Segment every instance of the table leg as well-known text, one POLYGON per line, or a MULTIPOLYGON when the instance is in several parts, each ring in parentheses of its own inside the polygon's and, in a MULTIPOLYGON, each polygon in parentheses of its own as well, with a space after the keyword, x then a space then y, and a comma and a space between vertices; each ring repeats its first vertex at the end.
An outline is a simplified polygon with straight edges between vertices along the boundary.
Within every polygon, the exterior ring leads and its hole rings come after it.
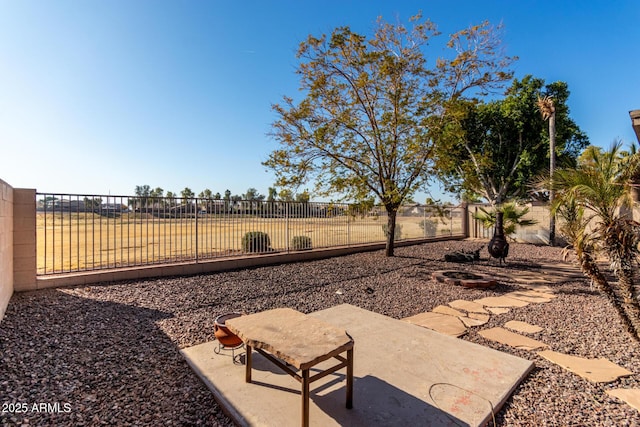
POLYGON ((346 394, 346 408, 351 409, 353 405, 353 358, 354 360, 353 353, 353 348, 347 350, 347 376, 346 383, 347 381, 346 394))
POLYGON ((309 379, 309 369, 302 370, 302 427, 309 427, 309 392, 310 388, 309 379))
POLYGON ((252 347, 248 345, 246 345, 246 358, 245 365, 246 363, 245 381, 249 384, 252 380, 251 369, 252 371, 252 347))

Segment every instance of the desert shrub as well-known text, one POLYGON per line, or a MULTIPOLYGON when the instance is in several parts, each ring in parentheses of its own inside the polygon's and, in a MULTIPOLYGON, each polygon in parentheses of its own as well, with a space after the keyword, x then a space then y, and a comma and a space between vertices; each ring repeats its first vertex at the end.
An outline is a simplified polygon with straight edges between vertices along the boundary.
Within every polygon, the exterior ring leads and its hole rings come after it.
POLYGON ((260 231, 251 231, 246 233, 242 238, 242 248, 244 252, 254 253, 265 252, 271 251, 271 247, 270 240, 268 234, 260 231))
MULTIPOLYGON (((402 234, 401 230, 402 228, 400 224, 396 224, 395 229, 394 236, 394 240, 400 240, 402 234)), ((386 238, 388 235, 388 225, 389 224, 385 223, 381 225, 385 236, 386 238)))
POLYGON ((419 222, 420 229, 421 227, 424 231, 424 236, 427 237, 435 237, 437 232, 437 221, 436 221, 429 219, 425 219, 419 222))
POLYGON ((310 237, 308 236, 294 236, 291 241, 291 246, 293 250, 308 250, 312 249, 312 241, 310 237))

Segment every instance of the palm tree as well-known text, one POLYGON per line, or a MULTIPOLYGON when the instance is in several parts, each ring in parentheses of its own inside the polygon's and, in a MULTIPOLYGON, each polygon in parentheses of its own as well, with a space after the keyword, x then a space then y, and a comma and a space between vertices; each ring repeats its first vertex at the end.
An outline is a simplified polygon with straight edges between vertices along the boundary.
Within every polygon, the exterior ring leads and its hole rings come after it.
POLYGON ((638 169, 640 162, 640 155, 627 153, 621 149, 621 143, 616 142, 606 151, 594 146, 588 147, 580 158, 576 169, 561 169, 554 172, 552 185, 557 194, 551 206, 553 215, 560 214, 565 220, 565 225, 562 229, 572 245, 583 271, 614 305, 626 329, 636 340, 640 341, 640 302, 634 282, 634 268, 638 263, 640 236, 640 224, 632 219, 629 214, 632 205, 631 192, 631 178, 638 169), (598 267, 596 257, 600 254, 606 255, 611 269, 618 279, 617 284, 608 282, 598 267))
MULTIPOLYGON (((555 125, 555 119, 556 113, 554 103, 552 98, 546 95, 544 98, 538 97, 537 104, 542 114, 543 120, 548 120, 549 126, 549 140, 550 146, 549 150, 550 158, 550 177, 552 178, 555 171, 555 136, 556 132, 555 125)), ((550 216, 549 231, 549 245, 554 246, 555 244, 555 214, 552 212, 550 216)), ((549 193, 549 201, 552 205, 555 197, 553 186, 551 186, 549 193)))
POLYGON ((503 214, 504 234, 509 237, 516 232, 517 227, 525 227, 537 224, 537 221, 532 219, 525 219, 524 217, 529 214, 530 210, 528 207, 519 208, 515 202, 508 202, 498 206, 493 210, 487 210, 481 207, 480 208, 481 212, 473 215, 474 219, 482 222, 484 228, 488 229, 494 227, 496 222, 496 212, 502 212, 503 214))

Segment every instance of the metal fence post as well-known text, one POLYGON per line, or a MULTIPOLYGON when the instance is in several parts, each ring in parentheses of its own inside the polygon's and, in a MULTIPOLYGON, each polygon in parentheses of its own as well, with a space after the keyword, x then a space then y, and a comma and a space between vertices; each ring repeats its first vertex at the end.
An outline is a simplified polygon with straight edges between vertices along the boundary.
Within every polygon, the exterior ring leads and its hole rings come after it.
POLYGON ((195 262, 198 263, 199 259, 199 236, 198 231, 199 233, 198 220, 198 215, 199 211, 198 206, 198 199, 196 199, 195 206, 195 262))
POLYGON ((285 202, 285 232, 286 248, 287 252, 290 252, 290 248, 289 229, 290 224, 289 223, 289 208, 290 204, 289 202, 285 202))

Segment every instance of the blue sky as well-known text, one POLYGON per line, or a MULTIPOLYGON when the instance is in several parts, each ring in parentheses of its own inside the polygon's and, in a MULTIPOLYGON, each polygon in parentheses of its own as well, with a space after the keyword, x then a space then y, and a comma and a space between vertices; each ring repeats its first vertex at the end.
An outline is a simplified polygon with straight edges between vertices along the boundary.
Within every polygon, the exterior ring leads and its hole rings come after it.
MULTIPOLYGON (((596 145, 605 146, 617 138, 629 143, 635 139, 628 111, 640 108, 640 72, 637 42, 640 38, 640 1, 614 1, 393 1, 196 1, 133 0, 69 1, 0 0, 0 178, 15 187, 34 188, 42 192, 131 195, 136 185, 149 185, 178 193, 187 186, 197 194, 204 189, 241 194, 253 186, 265 195, 275 177, 260 164, 277 145, 267 135, 275 118, 270 106, 286 95, 298 95, 295 50, 308 35, 330 33, 334 27, 346 25, 358 32, 370 34, 377 16, 404 22, 419 10, 437 24, 444 36, 486 19, 504 25, 503 39, 507 54, 521 57, 513 66, 517 78, 530 73, 549 82, 563 80, 569 84, 571 115, 596 145)), ((415 201, 424 202, 425 193, 418 193, 415 201)))

